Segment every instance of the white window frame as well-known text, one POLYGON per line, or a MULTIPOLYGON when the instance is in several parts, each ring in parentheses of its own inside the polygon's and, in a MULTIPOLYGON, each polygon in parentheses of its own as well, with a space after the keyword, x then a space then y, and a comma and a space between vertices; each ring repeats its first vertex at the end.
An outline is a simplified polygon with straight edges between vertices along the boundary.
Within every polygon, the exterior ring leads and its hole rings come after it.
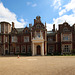
POLYGON ((17 46, 15 52, 16 53, 20 53, 20 48, 21 47, 17 46), (19 50, 19 52, 17 52, 17 47, 19 50))
POLYGON ((67 36, 63 36, 63 41, 68 41, 69 39, 69 37, 67 36))
POLYGON ((71 45, 67 45, 67 44, 63 46, 63 53, 71 53, 70 46, 71 45))
POLYGON ((17 42, 17 36, 12 36, 12 42, 17 42))
POLYGON ((21 47, 21 53, 26 53, 26 45, 23 45, 21 47), (25 52, 22 51, 23 47, 24 46, 25 50, 25 52))
POLYGON ((5 42, 8 42, 8 37, 6 35, 5 42))
POLYGON ((24 42, 29 42, 29 36, 24 36, 24 42))

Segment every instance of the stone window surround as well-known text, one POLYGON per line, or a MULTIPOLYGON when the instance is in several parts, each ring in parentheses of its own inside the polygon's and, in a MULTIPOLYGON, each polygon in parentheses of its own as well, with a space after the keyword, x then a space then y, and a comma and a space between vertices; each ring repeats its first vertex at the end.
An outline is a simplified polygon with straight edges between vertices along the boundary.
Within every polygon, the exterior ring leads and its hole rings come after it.
POLYGON ((22 45, 21 48, 21 53, 26 53, 26 45, 22 45), (24 46, 25 50, 25 52, 22 51, 22 46, 24 46))
POLYGON ((72 41, 72 33, 69 34, 65 34, 61 33, 61 42, 64 41, 72 41), (63 37, 66 37, 67 35, 68 39, 69 40, 63 40, 63 37))
POLYGON ((64 44, 64 45, 62 45, 62 51, 63 53, 71 53, 71 44, 64 44), (66 49, 65 51, 64 49, 66 49), (68 51, 67 49, 69 49, 68 51), (66 47, 66 48, 65 48, 66 47), (68 48, 67 47, 68 47, 68 48), (63 51, 64 50, 64 51, 63 51))
POLYGON ((24 36, 24 42, 29 42, 29 36, 24 36))
POLYGON ((21 53, 20 52, 20 46, 17 46, 15 49, 15 53, 21 53), (18 52, 17 51, 17 49, 19 49, 18 52))
POLYGON ((12 36, 11 40, 12 38, 12 42, 17 42, 17 36, 12 36))
POLYGON ((8 42, 8 37, 6 35, 5 40, 5 42, 8 42))

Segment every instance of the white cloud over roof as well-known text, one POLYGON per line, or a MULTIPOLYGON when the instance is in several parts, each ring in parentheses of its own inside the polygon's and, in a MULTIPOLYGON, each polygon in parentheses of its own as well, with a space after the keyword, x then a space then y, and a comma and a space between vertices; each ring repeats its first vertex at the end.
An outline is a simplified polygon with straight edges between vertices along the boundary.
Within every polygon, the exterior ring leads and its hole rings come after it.
POLYGON ((25 22, 23 18, 22 18, 20 22, 17 20, 17 18, 16 14, 12 12, 7 8, 6 9, 1 1, 0 6, 0 22, 5 21, 10 23, 10 25, 12 21, 13 22, 15 23, 15 27, 17 28, 21 27, 20 28, 24 27, 24 24, 25 26, 27 22, 25 22))
MULTIPOLYGON (((58 24, 62 24, 63 22, 65 22, 65 21, 68 22, 70 25, 73 25, 75 23, 75 0, 72 0, 68 3, 66 5, 62 6, 60 2, 61 2, 61 0, 54 0, 54 4, 56 6, 56 2, 58 4, 58 6, 60 6, 61 5, 61 7, 57 8, 60 9, 58 13, 59 13, 59 17, 56 18, 53 18, 53 24, 55 24, 56 28, 58 28, 58 24), (68 15, 68 14, 66 14, 66 13, 69 13, 69 11, 72 11, 72 13, 68 15), (64 9, 62 9, 61 7, 64 7, 64 9), (65 15, 64 14, 65 13, 65 15), (60 8, 61 8, 61 9, 60 8)), ((47 28, 49 28, 49 27, 52 28, 52 27, 50 27, 52 24, 49 24, 47 25, 47 28)), ((55 8, 55 7, 54 7, 55 8)), ((49 29, 48 29, 49 30, 49 29)))

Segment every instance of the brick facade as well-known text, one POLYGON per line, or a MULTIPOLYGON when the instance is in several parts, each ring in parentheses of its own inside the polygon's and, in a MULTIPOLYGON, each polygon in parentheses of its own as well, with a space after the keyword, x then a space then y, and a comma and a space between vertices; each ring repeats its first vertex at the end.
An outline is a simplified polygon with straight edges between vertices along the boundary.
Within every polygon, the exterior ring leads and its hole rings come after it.
POLYGON ((34 18, 34 25, 30 24, 29 23, 29 27, 21 28, 15 28, 14 23, 15 22, 12 22, 12 26, 10 23, 6 22, 0 22, 0 55, 3 54, 1 55, 11 54, 9 55, 13 54, 17 54, 30 55, 40 55, 55 54, 66 54, 68 53, 69 54, 73 52, 71 51, 75 49, 75 24, 71 26, 66 22, 62 23, 64 24, 59 24, 59 26, 58 30, 56 29, 55 28, 55 24, 53 24, 53 28, 52 31, 47 31, 46 26, 46 22, 44 25, 41 21, 41 17, 39 16, 37 16, 35 20, 34 18))

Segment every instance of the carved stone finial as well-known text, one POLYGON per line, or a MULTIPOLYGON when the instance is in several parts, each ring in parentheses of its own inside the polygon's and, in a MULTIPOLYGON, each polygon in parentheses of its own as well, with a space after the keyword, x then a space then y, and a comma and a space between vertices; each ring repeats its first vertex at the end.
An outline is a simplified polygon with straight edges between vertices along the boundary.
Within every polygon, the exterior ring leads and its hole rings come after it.
POLYGON ((46 21, 45 23, 45 28, 46 26, 46 21))

